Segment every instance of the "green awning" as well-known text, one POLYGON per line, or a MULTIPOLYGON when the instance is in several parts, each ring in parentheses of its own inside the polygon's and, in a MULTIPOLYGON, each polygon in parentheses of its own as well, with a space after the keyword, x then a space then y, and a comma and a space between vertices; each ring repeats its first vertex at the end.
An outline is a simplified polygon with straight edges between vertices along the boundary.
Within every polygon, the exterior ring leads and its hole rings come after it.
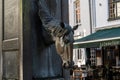
POLYGON ((98 47, 108 46, 119 45, 120 43, 120 27, 116 28, 112 28, 108 29, 100 30, 92 34, 82 38, 75 40, 74 47, 75 48, 83 48, 98 47))

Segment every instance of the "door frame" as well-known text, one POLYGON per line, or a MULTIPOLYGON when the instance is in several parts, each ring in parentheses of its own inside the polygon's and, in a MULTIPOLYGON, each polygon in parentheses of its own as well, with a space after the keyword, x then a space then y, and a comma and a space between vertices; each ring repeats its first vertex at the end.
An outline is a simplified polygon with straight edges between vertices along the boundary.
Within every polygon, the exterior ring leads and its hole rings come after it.
POLYGON ((3 20, 3 0, 0 0, 0 80, 2 80, 2 73, 3 75, 2 68, 2 32, 3 20))
POLYGON ((23 80, 23 0, 19 0, 19 6, 18 4, 19 8, 19 17, 18 15, 19 19, 19 28, 18 26, 19 32, 18 30, 19 37, 18 35, 19 41, 19 80, 23 80))

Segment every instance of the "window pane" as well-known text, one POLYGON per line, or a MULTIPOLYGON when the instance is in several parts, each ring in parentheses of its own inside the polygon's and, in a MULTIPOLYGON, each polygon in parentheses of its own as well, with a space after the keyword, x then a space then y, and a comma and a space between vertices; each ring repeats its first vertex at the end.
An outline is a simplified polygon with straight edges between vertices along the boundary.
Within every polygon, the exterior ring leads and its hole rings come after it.
POLYGON ((117 16, 119 16, 120 18, 120 2, 118 2, 117 5, 117 16))
POLYGON ((109 3, 111 3, 115 0, 109 0, 109 3))
POLYGON ((75 16, 75 22, 76 24, 80 23, 80 2, 81 1, 77 0, 73 3, 75 4, 74 7, 75 5, 74 9, 75 8, 74 10, 75 14, 74 12, 75 16))
POLYGON ((120 17, 120 0, 109 0, 109 18, 112 19, 110 18, 115 19, 120 17))

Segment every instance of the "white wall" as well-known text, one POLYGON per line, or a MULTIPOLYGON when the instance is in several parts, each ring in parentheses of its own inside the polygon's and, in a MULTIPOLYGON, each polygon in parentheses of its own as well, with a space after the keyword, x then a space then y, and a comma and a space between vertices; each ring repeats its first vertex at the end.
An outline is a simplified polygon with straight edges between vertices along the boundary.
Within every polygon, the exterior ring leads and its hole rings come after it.
POLYGON ((72 26, 74 26, 74 9, 73 4, 73 0, 69 0, 69 24, 72 26))
POLYGON ((99 28, 113 25, 120 24, 120 20, 108 21, 109 16, 108 9, 108 0, 97 0, 96 3, 96 28, 99 28))
POLYGON ((80 25, 79 30, 84 32, 84 36, 91 34, 90 33, 90 19, 89 15, 90 17, 89 10, 89 4, 88 0, 80 0, 80 10, 81 14, 80 12, 81 16, 81 27, 80 25))
POLYGON ((73 65, 80 65, 78 64, 82 65, 85 65, 86 60, 85 49, 84 48, 77 48, 77 49, 74 49, 73 52, 73 60, 75 64, 73 65), (78 50, 79 49, 80 50, 81 49, 81 59, 78 59, 78 51, 77 53, 78 50))
MULTIPOLYGON (((80 13, 81 21, 80 25, 76 31, 75 30, 74 36, 77 35, 81 34, 82 35, 77 38, 80 38, 90 34, 90 21, 89 6, 89 2, 88 1, 90 0, 80 0, 80 13)), ((69 0, 69 22, 71 26, 74 26, 75 25, 74 20, 74 1, 76 0, 69 0)), ((79 61, 83 61, 79 64, 83 65, 85 64, 86 57, 85 50, 85 49, 80 49, 82 50, 81 55, 82 53, 82 59, 79 61)), ((77 56, 77 53, 75 48, 73 51, 73 60, 74 60, 76 65, 77 65, 79 60, 78 60, 76 56, 77 56)))
MULTIPOLYGON (((74 35, 79 35, 80 33, 84 33, 84 35, 82 37, 90 34, 90 23, 89 10, 89 4, 88 0, 80 0, 80 12, 81 22, 79 28, 76 30, 74 35)), ((74 6, 73 2, 76 0, 69 0, 69 22, 71 26, 74 26, 75 25, 74 20, 74 8, 73 4, 74 6)))

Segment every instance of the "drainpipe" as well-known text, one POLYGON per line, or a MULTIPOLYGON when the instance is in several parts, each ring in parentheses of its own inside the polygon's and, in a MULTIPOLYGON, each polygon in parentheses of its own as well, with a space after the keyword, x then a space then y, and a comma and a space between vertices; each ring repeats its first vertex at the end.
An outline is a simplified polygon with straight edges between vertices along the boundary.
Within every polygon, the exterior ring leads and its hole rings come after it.
POLYGON ((92 20, 91 9, 91 0, 89 0, 89 10, 90 22, 90 34, 92 34, 92 20))
MULTIPOLYGON (((88 0, 89 4, 89 14, 90 18, 89 16, 90 20, 89 18, 90 22, 90 34, 92 34, 92 21, 91 8, 91 0, 88 0)), ((86 57, 89 58, 90 58, 90 48, 87 48, 85 49, 86 53, 86 57)))

